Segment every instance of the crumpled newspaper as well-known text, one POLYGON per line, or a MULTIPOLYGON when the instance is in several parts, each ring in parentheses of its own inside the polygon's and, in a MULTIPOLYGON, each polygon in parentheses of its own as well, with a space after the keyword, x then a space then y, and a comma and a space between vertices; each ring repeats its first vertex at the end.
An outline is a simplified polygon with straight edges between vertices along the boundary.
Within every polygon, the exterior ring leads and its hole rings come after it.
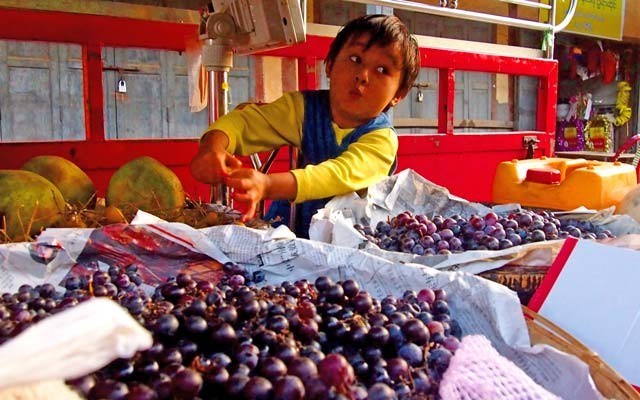
POLYGON ((143 327, 123 308, 114 301, 104 298, 93 298, 36 323, 15 337, 0 346, 0 389, 4 389, 43 382, 74 379, 88 374, 101 368, 117 358, 130 358, 138 351, 148 349, 153 343, 152 334, 143 327))
POLYGON ((452 215, 457 214, 464 217, 468 217, 474 214, 484 215, 492 210, 480 203, 474 203, 453 195, 446 188, 429 181, 410 168, 382 180, 368 188, 366 198, 360 198, 353 193, 335 197, 326 204, 325 208, 336 210, 347 210, 354 223, 367 224, 374 226, 379 221, 398 214, 404 211, 409 211, 415 214, 422 214, 432 217, 436 215, 452 215))

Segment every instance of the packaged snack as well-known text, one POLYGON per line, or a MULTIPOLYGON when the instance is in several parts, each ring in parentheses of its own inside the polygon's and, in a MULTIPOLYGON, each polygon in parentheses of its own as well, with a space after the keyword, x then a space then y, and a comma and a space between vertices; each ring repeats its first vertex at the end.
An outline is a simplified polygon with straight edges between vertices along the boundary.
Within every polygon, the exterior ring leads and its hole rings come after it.
POLYGON ((556 122, 556 144, 555 151, 581 151, 585 150, 585 143, 584 122, 580 119, 572 119, 568 121, 561 120, 556 122))

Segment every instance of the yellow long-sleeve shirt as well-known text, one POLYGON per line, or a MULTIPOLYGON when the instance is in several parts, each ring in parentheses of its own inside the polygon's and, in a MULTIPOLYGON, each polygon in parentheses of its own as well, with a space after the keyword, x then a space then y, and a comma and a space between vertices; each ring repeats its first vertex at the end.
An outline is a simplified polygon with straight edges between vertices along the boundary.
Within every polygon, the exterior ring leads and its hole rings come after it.
MULTIPOLYGON (((390 128, 382 128, 365 134, 349 146, 346 151, 336 158, 327 160, 316 165, 308 165, 301 169, 292 170, 297 183, 296 203, 340 195, 365 188, 387 176, 396 156, 398 145, 397 135, 390 128)), ((261 105, 252 104, 221 117, 210 126, 209 130, 219 130, 225 132, 229 139, 228 151, 233 154, 244 155, 273 149, 285 145, 290 145, 300 148, 302 140, 302 127, 304 115, 304 100, 301 92, 289 92, 272 103, 261 105)), ((343 129, 332 123, 338 144, 354 129, 343 129)))

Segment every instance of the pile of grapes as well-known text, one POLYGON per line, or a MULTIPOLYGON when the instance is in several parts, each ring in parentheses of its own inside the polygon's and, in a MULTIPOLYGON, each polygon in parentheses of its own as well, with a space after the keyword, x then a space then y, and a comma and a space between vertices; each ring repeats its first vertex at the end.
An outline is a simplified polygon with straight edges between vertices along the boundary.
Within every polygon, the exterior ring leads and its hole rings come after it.
POLYGON ((83 277, 69 277, 64 283, 65 293, 58 292, 49 284, 33 287, 23 285, 16 294, 2 294, 0 305, 0 343, 4 342, 37 321, 73 306, 93 296, 107 297, 116 301, 153 334, 154 345, 130 359, 118 359, 96 372, 68 383, 87 399, 279 399, 388 399, 395 398, 436 399, 439 382, 460 342, 461 327, 451 318, 445 290, 406 291, 400 299, 390 296, 380 300, 363 291, 353 279, 334 283, 329 277, 320 277, 312 283, 304 280, 259 288, 245 285, 242 275, 231 276, 216 285, 206 281, 196 281, 184 273, 156 287, 154 295, 148 296, 139 287, 141 280, 136 268, 132 266, 122 270, 113 268, 83 277))
POLYGON ((370 241, 385 250, 396 251, 421 255, 446 254, 457 253, 469 250, 500 250, 528 243, 572 237, 597 240, 612 237, 612 233, 595 224, 586 221, 560 220, 547 211, 522 210, 502 218, 492 212, 483 216, 473 215, 467 219, 457 215, 449 217, 435 216, 431 219, 421 214, 414 215, 407 210, 386 221, 379 221, 375 228, 358 224, 353 226, 370 241))

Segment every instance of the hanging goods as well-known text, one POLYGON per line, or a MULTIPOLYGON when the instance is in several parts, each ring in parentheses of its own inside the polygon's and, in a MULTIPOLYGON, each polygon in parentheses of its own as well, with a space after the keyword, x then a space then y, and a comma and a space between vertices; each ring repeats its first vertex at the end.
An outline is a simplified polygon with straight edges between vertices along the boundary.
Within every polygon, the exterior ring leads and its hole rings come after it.
POLYGON ((629 104, 631 89, 631 87, 629 83, 625 81, 620 81, 617 85, 618 90, 615 107, 616 115, 614 122, 614 126, 619 126, 623 125, 627 123, 631 117, 632 111, 630 106, 629 108, 629 104))
POLYGON ((604 115, 598 115, 587 122, 585 126, 585 145, 587 150, 591 151, 612 152, 612 125, 610 120, 604 115))
POLYGON ((600 66, 603 84, 607 84, 613 82, 615 78, 617 70, 617 56, 612 50, 607 50, 602 53, 600 62, 600 66))

